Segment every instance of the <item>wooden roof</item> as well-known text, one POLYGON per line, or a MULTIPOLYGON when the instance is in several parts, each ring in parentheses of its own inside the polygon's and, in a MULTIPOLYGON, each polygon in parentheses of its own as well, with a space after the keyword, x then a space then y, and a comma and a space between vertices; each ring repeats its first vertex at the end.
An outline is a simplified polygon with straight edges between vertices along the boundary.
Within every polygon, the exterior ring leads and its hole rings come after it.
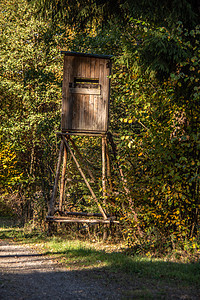
POLYGON ((61 54, 64 54, 68 56, 78 56, 95 58, 110 59, 114 56, 111 55, 102 55, 98 54, 84 53, 77 52, 71 51, 61 51, 61 54))

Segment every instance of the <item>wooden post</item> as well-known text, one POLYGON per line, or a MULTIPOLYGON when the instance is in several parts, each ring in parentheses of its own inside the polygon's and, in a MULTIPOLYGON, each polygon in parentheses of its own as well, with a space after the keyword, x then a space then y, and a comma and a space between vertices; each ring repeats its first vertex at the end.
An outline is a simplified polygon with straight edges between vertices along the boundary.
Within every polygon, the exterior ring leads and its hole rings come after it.
MULTIPOLYGON (((103 201, 105 205, 106 203, 106 198, 107 194, 106 187, 106 136, 102 136, 102 181, 103 197, 103 201)), ((107 226, 105 223, 103 231, 103 242, 105 242, 107 240, 108 234, 107 230, 107 226)))
POLYGON ((59 211, 62 211, 62 206, 64 198, 65 190, 64 192, 65 186, 65 178, 67 163, 67 149, 65 145, 64 146, 64 151, 63 160, 62 175, 61 180, 60 195, 59 207, 59 211))
POLYGON ((107 218, 106 214, 98 201, 97 198, 94 193, 91 187, 82 170, 79 163, 78 162, 76 158, 67 141, 63 136, 64 142, 73 158, 75 163, 76 163, 78 169, 86 184, 93 198, 97 204, 101 213, 102 213, 104 220, 108 219, 107 218))
POLYGON ((48 216, 52 216, 54 214, 55 208, 54 210, 55 201, 57 193, 58 184, 60 169, 62 157, 64 144, 63 139, 61 141, 59 155, 57 166, 56 174, 55 179, 54 186, 51 199, 49 203, 48 216))
POLYGON ((113 190, 112 182, 111 177, 111 167, 110 162, 109 151, 108 146, 107 139, 106 137, 105 142, 106 155, 107 169, 107 177, 110 189, 110 192, 114 191, 113 190))
POLYGON ((106 160, 105 149, 106 141, 105 143, 106 137, 104 136, 102 136, 102 186, 104 203, 106 203, 106 160))

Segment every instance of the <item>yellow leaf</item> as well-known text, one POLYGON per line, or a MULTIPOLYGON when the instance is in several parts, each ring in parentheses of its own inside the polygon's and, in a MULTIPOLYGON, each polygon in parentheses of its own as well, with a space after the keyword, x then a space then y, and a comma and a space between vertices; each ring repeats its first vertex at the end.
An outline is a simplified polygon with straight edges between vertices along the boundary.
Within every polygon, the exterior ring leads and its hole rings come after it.
POLYGON ((196 244, 194 242, 192 246, 195 250, 196 247, 196 244))

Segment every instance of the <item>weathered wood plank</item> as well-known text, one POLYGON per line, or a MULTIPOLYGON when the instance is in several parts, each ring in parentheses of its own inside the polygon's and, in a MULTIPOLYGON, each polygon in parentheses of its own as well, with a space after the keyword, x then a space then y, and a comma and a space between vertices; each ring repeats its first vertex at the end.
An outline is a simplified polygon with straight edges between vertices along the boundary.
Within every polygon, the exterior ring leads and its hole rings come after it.
POLYGON ((100 59, 96 58, 95 61, 95 65, 94 76, 95 78, 99 78, 99 71, 100 59))
POLYGON ((85 69, 86 67, 85 72, 85 77, 87 78, 91 78, 92 77, 91 74, 91 67, 90 62, 91 64, 91 58, 87 57, 86 56, 85 63, 85 69))
POLYGON ((62 94, 62 128, 66 128, 71 129, 72 123, 71 125, 72 117, 72 110, 73 112, 72 101, 71 96, 69 90, 69 82, 73 80, 73 72, 74 66, 75 60, 74 62, 74 57, 69 57, 65 56, 64 65, 63 85, 62 94))
POLYGON ((106 90, 105 93, 107 95, 106 102, 106 109, 105 107, 106 112, 105 125, 106 131, 108 130, 109 122, 109 115, 110 99, 110 78, 109 78, 111 74, 111 61, 109 60, 108 59, 104 67, 105 69, 105 76, 106 80, 105 89, 106 90))
POLYGON ((75 96, 77 95, 72 94, 71 96, 73 100, 73 105, 72 120, 72 129, 75 128, 76 128, 76 124, 78 124, 79 117, 78 113, 79 105, 79 101, 78 97, 75 96))
POLYGON ((93 123, 92 130, 96 130, 97 128, 97 131, 99 127, 98 126, 97 115, 98 117, 98 96, 95 96, 94 94, 93 98, 94 106, 93 104, 94 113, 93 111, 94 115, 94 118, 93 123))
POLYGON ((83 103, 83 122, 81 127, 84 131, 85 128, 85 130, 90 129, 90 118, 89 114, 90 116, 89 104, 89 100, 90 96, 88 95, 83 95, 83 100, 84 98, 83 103))
POLYGON ((68 125, 66 118, 68 112, 69 114, 69 108, 68 104, 69 92, 68 87, 69 77, 68 62, 68 58, 66 57, 64 57, 64 65, 63 76, 62 93, 62 107, 61 124, 61 128, 67 128, 68 126, 68 125))
POLYGON ((65 132, 59 133, 61 132, 57 132, 57 135, 66 135, 64 136, 70 135, 85 136, 96 136, 101 137, 99 136, 105 135, 105 132, 97 131, 90 130, 86 131, 80 130, 81 131, 75 130, 77 131, 73 130, 68 131, 67 133, 65 132))
POLYGON ((71 88, 69 89, 70 93, 75 94, 80 94, 85 95, 83 94, 90 95, 100 95, 101 91, 99 86, 99 88, 82 88, 74 87, 76 88, 71 88))
MULTIPOLYGON (((93 217, 95 216, 98 217, 102 217, 102 214, 100 213, 96 213, 80 212, 73 212, 65 211, 60 213, 62 213, 64 215, 80 216, 86 216, 91 217, 89 216, 93 217)), ((110 217, 110 215, 106 215, 109 217, 110 217)), ((112 217, 112 219, 114 218, 115 220, 115 217, 112 217)))
POLYGON ((80 56, 77 60, 77 58, 75 59, 76 63, 76 67, 74 71, 74 77, 82 77, 82 72, 83 74, 82 67, 82 60, 80 56))
POLYGON ((83 130, 82 126, 83 122, 83 111, 84 107, 83 98, 84 96, 80 94, 79 94, 75 96, 77 100, 77 116, 78 118, 74 127, 73 126, 74 130, 76 128, 80 130, 83 130))
POLYGON ((109 94, 109 77, 108 79, 109 72, 107 68, 106 69, 107 60, 103 61, 101 59, 100 64, 99 75, 100 73, 99 79, 100 83, 102 86, 102 94, 101 92, 102 97, 101 108, 101 112, 102 116, 105 116, 102 118, 102 122, 101 124, 105 131, 107 131, 108 119, 108 110, 107 110, 109 94))
POLYGON ((119 224, 119 221, 118 221, 111 219, 105 219, 107 220, 99 219, 89 219, 69 218, 53 217, 47 216, 46 219, 51 222, 68 223, 86 223, 97 224, 101 223, 104 224, 108 224, 112 223, 119 224))

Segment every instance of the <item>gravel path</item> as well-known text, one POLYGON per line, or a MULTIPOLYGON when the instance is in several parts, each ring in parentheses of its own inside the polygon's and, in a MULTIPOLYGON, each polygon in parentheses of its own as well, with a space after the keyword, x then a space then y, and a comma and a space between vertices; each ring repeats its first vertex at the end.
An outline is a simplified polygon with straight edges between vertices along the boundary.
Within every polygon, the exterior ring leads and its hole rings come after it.
POLYGON ((121 299, 120 290, 118 286, 109 281, 105 274, 100 274, 98 270, 76 270, 72 271, 59 265, 56 260, 38 253, 27 246, 22 246, 14 244, 10 244, 0 241, 0 299, 3 300, 18 300, 55 299, 53 300, 64 299, 66 300, 71 299, 121 299))

